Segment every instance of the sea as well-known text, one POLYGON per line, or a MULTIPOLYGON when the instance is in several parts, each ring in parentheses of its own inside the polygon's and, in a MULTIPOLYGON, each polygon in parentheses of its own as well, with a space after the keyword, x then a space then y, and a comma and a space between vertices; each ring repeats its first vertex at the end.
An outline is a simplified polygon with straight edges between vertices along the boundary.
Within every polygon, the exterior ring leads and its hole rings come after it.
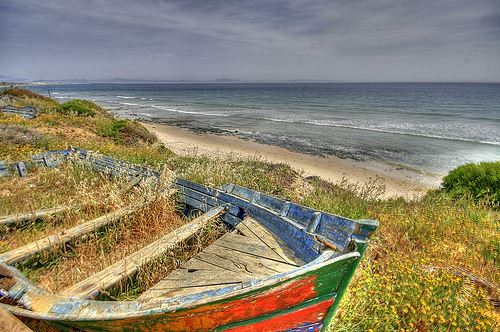
POLYGON ((41 85, 29 87, 34 91, 62 101, 77 98, 91 99, 119 116, 151 122, 162 123, 190 129, 197 132, 205 132, 223 135, 231 135, 304 153, 325 156, 333 155, 356 160, 374 160, 434 175, 443 175, 460 164, 500 160, 500 84, 442 83, 244 83, 123 84, 96 83, 92 84, 41 85))

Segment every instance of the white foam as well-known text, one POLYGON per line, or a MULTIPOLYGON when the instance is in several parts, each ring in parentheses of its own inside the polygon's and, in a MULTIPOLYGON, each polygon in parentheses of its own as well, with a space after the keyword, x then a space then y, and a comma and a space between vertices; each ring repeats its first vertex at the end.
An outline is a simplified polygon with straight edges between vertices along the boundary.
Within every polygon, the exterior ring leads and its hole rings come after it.
POLYGON ((135 106, 139 106, 139 104, 133 103, 124 102, 119 104, 122 104, 120 105, 135 106))
POLYGON ((168 107, 155 105, 149 105, 154 108, 159 109, 166 111, 171 112, 186 114, 193 114, 207 116, 228 116, 223 114, 217 113, 206 113, 202 112, 190 111, 182 110, 168 107))
POLYGON ((344 124, 334 123, 327 121, 307 120, 309 121, 293 120, 284 119, 268 118, 262 118, 260 119, 276 122, 296 123, 301 124, 308 124, 312 125, 332 127, 352 129, 361 130, 384 133, 393 134, 421 137, 460 141, 478 143, 491 145, 500 146, 500 142, 480 140, 465 138, 444 136, 431 134, 406 132, 396 130, 392 130, 369 127, 365 127, 361 126, 344 124))
POLYGON ((129 96, 122 96, 118 95, 120 96, 116 96, 116 98, 129 99, 134 99, 137 97, 129 96))

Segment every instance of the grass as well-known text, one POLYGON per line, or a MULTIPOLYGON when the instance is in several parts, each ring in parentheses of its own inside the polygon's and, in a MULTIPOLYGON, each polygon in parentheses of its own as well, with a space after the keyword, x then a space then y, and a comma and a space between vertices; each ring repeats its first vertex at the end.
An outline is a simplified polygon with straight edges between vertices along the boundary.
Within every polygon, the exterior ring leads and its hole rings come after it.
MULTIPOLYGON (((363 186, 352 185, 345 181, 333 184, 317 178, 305 178, 285 164, 271 164, 255 158, 177 156, 159 143, 140 124, 114 118, 104 112, 87 117, 57 112, 56 102, 21 94, 14 102, 21 104, 39 103, 42 113, 35 120, 27 120, 11 115, 0 115, 0 137, 0 159, 19 160, 47 149, 65 148, 72 145, 101 152, 115 157, 161 169, 165 165, 178 175, 211 186, 232 182, 323 210, 357 219, 372 218, 380 221, 380 229, 375 235, 331 326, 331 331, 450 331, 459 330, 496 331, 500 318, 498 306, 498 290, 474 281, 472 276, 500 285, 500 216, 497 206, 488 199, 492 196, 445 190, 429 192, 426 196, 409 201, 401 199, 380 199, 385 186, 377 179, 363 186), (123 132, 130 124, 134 129, 123 132), (468 276, 456 271, 467 271, 468 276)), ((25 271, 48 288, 57 289, 56 284, 76 281, 149 242, 185 221, 174 218, 175 206, 167 201, 158 201, 152 207, 82 242, 70 244, 55 262, 48 264, 43 256, 38 268, 25 271), (90 266, 87 257, 99 257, 104 252, 114 258, 102 259, 98 266, 90 266), (153 217, 152 226, 144 227, 144 221, 153 217)), ((142 194, 140 187, 123 197, 116 194, 123 183, 77 169, 63 168, 60 174, 55 170, 36 172, 26 179, 0 179, 0 211, 5 214, 20 210, 26 206, 17 202, 32 202, 33 208, 52 206, 70 201, 72 197, 88 204, 87 218, 117 207, 142 194)), ((188 257, 177 254, 166 258, 166 264, 153 265, 152 273, 141 271, 135 279, 110 292, 111 298, 130 299, 188 257)), ((17 230, 12 230, 0 239, 0 246, 12 247, 78 220, 70 215, 45 221, 38 230, 31 225, 24 229, 36 232, 17 240, 17 230)), ((191 254, 196 253, 196 245, 190 244, 191 254)))
POLYGON ((97 125, 96 132, 99 136, 112 138, 116 143, 125 144, 137 145, 141 143, 155 143, 158 139, 144 127, 135 121, 125 119, 103 118, 97 125))
POLYGON ((478 164, 469 164, 463 165, 451 171, 443 180, 442 186, 444 190, 453 197, 460 197, 466 195, 468 195, 475 199, 480 199, 485 198, 495 204, 500 204, 500 161, 495 162, 482 162, 478 164))
POLYGON ((89 101, 77 99, 75 99, 63 103, 58 105, 55 109, 55 111, 64 114, 73 114, 79 116, 85 117, 94 116, 99 113, 104 113, 103 109, 97 105, 89 101))
MULTIPOLYGON (((128 216, 117 222, 107 226, 83 240, 79 240, 38 259, 34 269, 32 262, 25 264, 29 277, 43 287, 54 292, 60 291, 67 287, 85 279, 95 273, 116 262, 182 225, 186 222, 176 213, 176 209, 171 200, 162 199, 153 202, 145 208, 138 211, 132 215, 128 216)), ((118 294, 125 293, 129 289, 121 288, 118 294)))
POLYGON ((66 166, 57 169, 33 171, 28 178, 0 178, 0 215, 23 213, 64 205, 81 205, 78 210, 68 211, 55 216, 47 217, 34 223, 27 222, 21 225, 2 228, 2 239, 0 243, 0 251, 6 251, 33 241, 67 227, 73 226, 80 222, 81 218, 90 218, 113 209, 117 204, 113 196, 108 194, 119 190, 118 184, 110 181, 99 174, 80 167, 66 166))

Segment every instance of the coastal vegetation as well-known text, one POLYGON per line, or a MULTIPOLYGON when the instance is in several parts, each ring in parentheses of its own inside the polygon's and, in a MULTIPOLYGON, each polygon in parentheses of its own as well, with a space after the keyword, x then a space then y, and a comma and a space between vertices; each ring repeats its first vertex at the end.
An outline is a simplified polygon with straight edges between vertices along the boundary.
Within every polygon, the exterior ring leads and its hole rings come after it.
MULTIPOLYGON (((36 119, 29 120, 13 115, 0 113, 0 160, 23 160, 34 154, 50 149, 60 149, 76 146, 163 170, 165 177, 178 176, 212 186, 231 182, 322 210, 356 219, 369 218, 380 220, 380 228, 375 235, 331 326, 331 331, 415 331, 445 331, 458 330, 495 331, 498 327, 499 313, 500 256, 498 196, 498 163, 467 165, 452 172, 444 179, 443 190, 430 191, 423 197, 406 200, 399 198, 382 199, 383 183, 376 179, 362 186, 346 181, 331 183, 316 177, 306 177, 284 164, 273 164, 259 159, 218 156, 178 156, 165 147, 139 123, 132 120, 115 118, 97 105, 87 101, 70 101, 63 104, 20 88, 3 91, 0 101, 12 103, 16 106, 35 105, 42 111, 36 119)), ((80 204, 78 212, 70 211, 36 224, 6 230, 0 241, 0 251, 5 251, 69 226, 126 205, 148 192, 147 186, 139 186, 125 195, 121 189, 126 185, 122 179, 110 179, 84 168, 68 165, 59 169, 33 170, 28 178, 0 178, 0 215, 67 204, 80 204)), ((80 243, 72 243, 57 253, 57 261, 38 256, 38 265, 21 265, 25 274, 49 289, 55 290, 80 280, 185 222, 174 214, 177 208, 170 199, 159 198, 121 223, 115 224, 80 243), (98 261, 104 252, 106 261, 98 261)), ((139 274, 139 279, 107 295, 112 299, 129 299, 159 278, 165 272, 157 265, 153 275, 139 274)), ((165 263, 164 268, 175 266, 183 260, 182 253, 178 253, 165 263)), ((211 242, 210 236, 200 241, 211 242)))
POLYGON ((454 197, 459 197, 467 195, 474 199, 483 199, 488 200, 495 204, 500 203, 500 161, 495 162, 482 162, 478 164, 465 164, 453 170, 445 177, 444 177, 442 185, 444 190, 454 197))
POLYGON ((61 113, 70 114, 74 114, 74 115, 87 117, 88 116, 94 116, 98 113, 103 113, 104 111, 96 104, 86 100, 74 99, 60 104, 56 107, 56 111, 61 113))

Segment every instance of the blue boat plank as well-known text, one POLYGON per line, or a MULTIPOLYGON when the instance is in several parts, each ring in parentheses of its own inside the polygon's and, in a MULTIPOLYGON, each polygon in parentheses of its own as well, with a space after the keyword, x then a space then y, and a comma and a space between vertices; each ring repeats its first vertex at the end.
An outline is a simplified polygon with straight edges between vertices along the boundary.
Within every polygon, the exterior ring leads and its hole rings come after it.
POLYGON ((312 216, 315 211, 315 210, 293 203, 292 203, 289 208, 288 212, 286 215, 288 218, 293 220, 305 227, 307 227, 312 216))
POLYGON ((262 194, 259 198, 255 203, 266 208, 275 212, 278 213, 280 212, 285 204, 285 201, 279 199, 271 196, 262 194))

